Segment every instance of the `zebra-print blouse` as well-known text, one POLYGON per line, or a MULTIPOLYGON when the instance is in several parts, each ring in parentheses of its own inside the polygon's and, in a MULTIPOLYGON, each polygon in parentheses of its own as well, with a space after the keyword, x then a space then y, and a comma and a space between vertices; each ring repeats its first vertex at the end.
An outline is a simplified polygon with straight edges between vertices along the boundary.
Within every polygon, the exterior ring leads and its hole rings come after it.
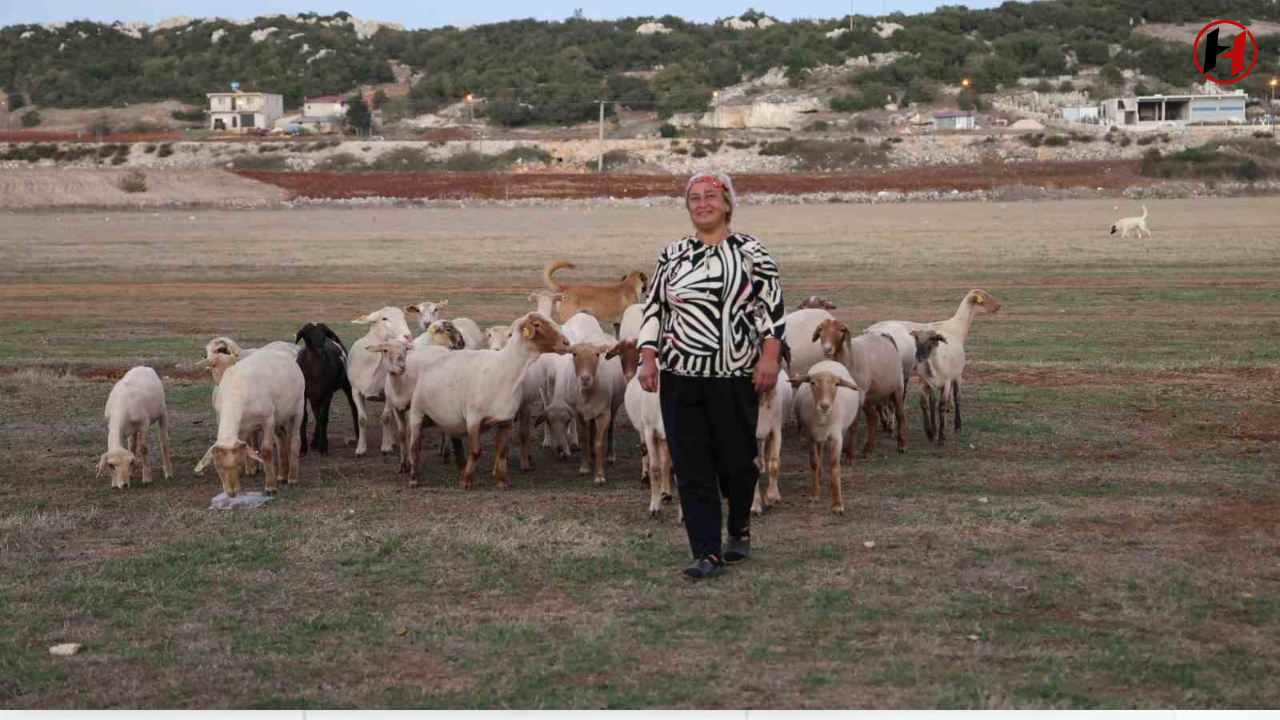
POLYGON ((717 245, 707 245, 692 235, 666 247, 660 255, 645 306, 639 346, 656 349, 662 369, 684 376, 725 377, 751 376, 758 359, 761 340, 768 337, 782 338, 784 330, 784 305, 777 266, 764 245, 749 235, 734 233, 717 245))

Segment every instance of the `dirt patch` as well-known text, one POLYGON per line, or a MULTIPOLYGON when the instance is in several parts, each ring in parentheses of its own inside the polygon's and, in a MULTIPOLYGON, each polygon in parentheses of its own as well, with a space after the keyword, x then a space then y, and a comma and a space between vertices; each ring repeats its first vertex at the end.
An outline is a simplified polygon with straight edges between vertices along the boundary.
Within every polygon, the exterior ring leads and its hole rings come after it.
POLYGON ((144 207, 217 204, 234 205, 268 204, 285 200, 285 193, 268 185, 257 183, 220 170, 145 170, 147 191, 138 193, 125 193, 117 185, 128 169, 66 170, 39 170, 11 169, 0 173, 0 208, 57 207, 144 207))
MULTIPOLYGON (((412 199, 493 199, 614 197, 619 198, 680 197, 684 176, 658 175, 609 175, 606 183, 597 175, 553 173, 331 173, 310 172, 290 173, 243 171, 242 176, 283 188, 293 197, 316 199, 347 199, 377 197, 412 199)), ((1018 184, 1052 187, 1118 188, 1146 182, 1139 175, 1136 161, 1039 164, 1025 163, 1002 165, 997 172, 983 166, 969 166, 820 174, 742 174, 735 176, 735 188, 742 194, 798 194, 848 192, 910 191, 971 191, 1018 184)))
POLYGON ((1129 386, 1138 382, 1159 385, 1197 385, 1234 388, 1246 384, 1253 386, 1280 385, 1280 368, 1261 366, 1232 368, 1201 368, 1183 372, 1155 371, 1140 373, 1128 373, 1112 370, 1105 372, 1089 372, 1055 369, 1005 370, 986 370, 976 369, 965 377, 966 386, 994 382, 1026 387, 1052 388, 1061 387, 1106 387, 1129 386))
POLYGON ((1185 515, 1183 520, 1190 523, 1214 526, 1223 531, 1236 531, 1247 528, 1264 528, 1273 531, 1280 529, 1280 505, 1256 505, 1235 500, 1227 500, 1219 503, 1210 508, 1185 515))

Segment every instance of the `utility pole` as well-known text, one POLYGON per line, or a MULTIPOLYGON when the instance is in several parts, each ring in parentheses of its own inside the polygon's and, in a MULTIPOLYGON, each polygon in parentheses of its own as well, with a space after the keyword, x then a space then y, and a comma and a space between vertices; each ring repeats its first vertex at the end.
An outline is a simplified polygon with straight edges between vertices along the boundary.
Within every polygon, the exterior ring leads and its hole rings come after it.
POLYGON ((598 173, 603 173, 603 167, 604 145, 603 147, 604 133, 605 99, 599 102, 599 128, 598 151, 598 173))
POLYGON ((1271 120, 1271 134, 1274 142, 1276 135, 1275 127, 1276 125, 1276 116, 1275 99, 1277 86, 1280 82, 1276 77, 1270 79, 1269 84, 1271 91, 1271 103, 1268 109, 1271 120))

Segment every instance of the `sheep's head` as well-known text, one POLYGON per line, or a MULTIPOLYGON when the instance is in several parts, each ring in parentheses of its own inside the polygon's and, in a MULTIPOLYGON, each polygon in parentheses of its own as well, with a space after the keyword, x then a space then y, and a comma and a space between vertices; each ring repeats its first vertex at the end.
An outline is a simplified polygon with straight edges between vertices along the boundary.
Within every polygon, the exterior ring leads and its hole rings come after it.
POLYGON ((916 347, 916 362, 925 362, 934 351, 938 344, 947 342, 944 336, 933 330, 928 329, 912 330, 910 335, 915 339, 916 347))
POLYGON ((534 425, 545 425, 551 437, 552 446, 557 449, 561 460, 569 460, 571 456, 571 451, 568 433, 571 424, 575 422, 574 414, 571 408, 563 402, 556 404, 547 395, 545 391, 540 390, 544 410, 533 417, 534 425))
POLYGON ((851 341, 851 332, 847 325, 833 319, 822 320, 814 332, 812 341, 819 344, 822 349, 825 358, 829 360, 839 360, 844 354, 845 348, 851 341))
POLYGON ((295 334, 295 344, 301 340, 311 351, 319 353, 324 351, 329 341, 333 341, 341 347, 342 343, 334 331, 324 323, 315 323, 307 322, 295 334))
POLYGON ((118 489, 127 488, 130 483, 131 470, 135 460, 134 454, 127 450, 115 450, 103 454, 100 459, 95 477, 100 477, 105 470, 110 466, 112 474, 112 487, 118 489))
POLYGON ((206 346, 206 358, 210 358, 220 354, 238 357, 242 354, 242 348, 233 340, 224 336, 213 338, 206 346))
POLYGON ((991 294, 979 289, 976 289, 969 292, 966 296, 965 301, 976 310, 980 310, 989 314, 993 314, 998 312, 1000 308, 1000 304, 991 294))
POLYGON ((586 392, 590 391, 593 386, 599 371, 600 361, 617 345, 610 345, 587 343, 579 343, 572 346, 572 352, 574 359, 574 371, 581 391, 586 392))
POLYGON ((375 344, 365 347, 369 352, 380 354, 381 366, 387 369, 388 373, 395 376, 403 375, 407 367, 407 356, 414 346, 408 343, 392 342, 375 344))
POLYGON ((438 319, 439 312, 448 306, 449 301, 446 299, 438 303, 424 302, 404 307, 404 312, 409 321, 417 321, 422 329, 426 329, 434 322, 438 319))
POLYGON ((810 296, 795 306, 794 310, 807 309, 819 309, 830 310, 837 309, 836 305, 818 296, 810 296))
POLYGON ((466 349, 466 342, 461 332, 452 321, 445 320, 436 320, 427 327, 426 332, 428 344, 444 346, 453 349, 466 349))
POLYGON ((211 446, 194 470, 195 474, 200 475, 211 461, 220 478, 223 490, 229 497, 235 497, 240 489, 240 476, 246 458, 264 465, 266 464, 262 457, 252 449, 242 440, 235 440, 234 442, 220 441, 211 446))
POLYGON ((501 350, 509 341, 513 332, 511 326, 496 326, 487 329, 485 333, 489 348, 493 350, 501 350))
POLYGON ((215 385, 219 385, 224 374, 230 367, 238 362, 238 356, 218 353, 198 363, 196 367, 202 367, 208 369, 215 385))
POLYGON ((626 339, 614 345, 604 356, 606 360, 616 357, 620 358, 624 377, 628 383, 637 374, 641 359, 641 354, 637 342, 632 339, 626 339))
POLYGON ((555 304, 564 297, 562 293, 543 290, 529 294, 529 299, 530 303, 534 304, 538 313, 550 317, 554 314, 555 304))
POLYGON ((825 422, 836 402, 838 389, 843 388, 856 392, 861 392, 854 381, 831 372, 818 371, 790 378, 789 382, 795 387, 805 384, 809 384, 813 397, 816 411, 820 420, 825 422))
POLYGON ((373 339, 383 343, 399 339, 405 342, 412 342, 413 337, 406 322, 405 311, 400 308, 388 306, 366 315, 362 315, 353 320, 353 324, 363 324, 370 325, 369 333, 373 339))
POLYGON ((526 351, 530 352, 543 353, 566 354, 570 352, 571 345, 561 332, 556 324, 545 316, 538 313, 528 313, 512 326, 519 338, 526 351))

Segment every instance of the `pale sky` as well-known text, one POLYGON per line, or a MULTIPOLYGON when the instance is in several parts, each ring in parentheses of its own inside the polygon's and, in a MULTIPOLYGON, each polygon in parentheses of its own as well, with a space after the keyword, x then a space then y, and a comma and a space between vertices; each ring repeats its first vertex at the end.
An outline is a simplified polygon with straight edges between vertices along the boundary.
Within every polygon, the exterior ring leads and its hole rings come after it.
MULTIPOLYGON (((467 26, 531 17, 541 20, 560 20, 571 16, 576 8, 582 8, 587 18, 601 20, 632 16, 658 16, 670 14, 695 22, 709 22, 719 17, 741 14, 751 7, 782 20, 844 17, 852 10, 861 15, 879 15, 894 11, 917 13, 960 1, 938 2, 927 0, 857 0, 853 3, 827 0, 766 0, 701 4, 663 0, 627 3, 608 0, 541 0, 532 3, 513 0, 490 0, 480 3, 410 3, 385 0, 340 1, 336 0, 223 0, 217 3, 193 0, 46 0, 42 2, 0 1, 0 26, 84 19, 109 23, 117 20, 154 22, 169 16, 248 18, 264 14, 311 12, 329 15, 342 9, 363 20, 396 21, 410 29, 438 27, 446 25, 467 26)), ((971 0, 965 4, 974 9, 997 6, 1002 0, 971 0)))

